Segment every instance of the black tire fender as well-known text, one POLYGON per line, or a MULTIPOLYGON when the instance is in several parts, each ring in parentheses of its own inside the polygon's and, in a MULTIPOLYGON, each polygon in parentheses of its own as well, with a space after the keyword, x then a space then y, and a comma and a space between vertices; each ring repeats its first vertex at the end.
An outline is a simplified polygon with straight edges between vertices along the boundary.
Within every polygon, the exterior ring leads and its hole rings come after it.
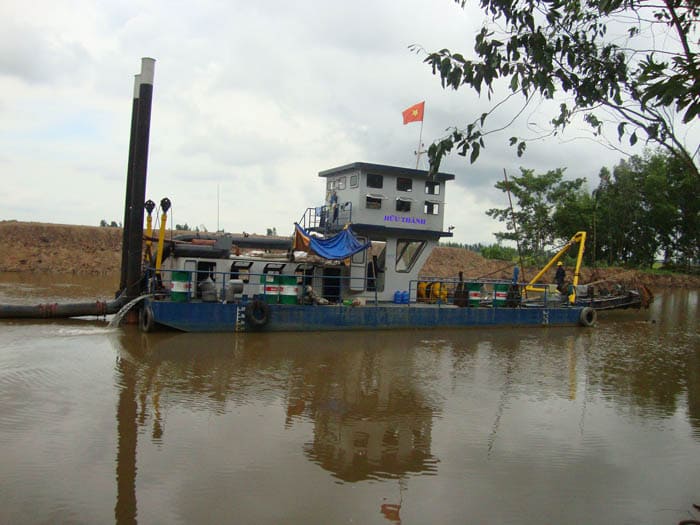
POLYGON ((590 307, 584 307, 581 311, 579 321, 581 325, 586 327, 590 327, 594 325, 597 319, 597 311, 590 307))
POLYGON ((146 333, 153 332, 155 324, 153 312, 150 306, 144 306, 139 313, 139 327, 142 332, 146 333))
POLYGON ((258 300, 254 300, 248 304, 245 309, 245 318, 247 322, 251 327, 258 328, 265 326, 268 322, 270 317, 270 308, 266 302, 258 300))

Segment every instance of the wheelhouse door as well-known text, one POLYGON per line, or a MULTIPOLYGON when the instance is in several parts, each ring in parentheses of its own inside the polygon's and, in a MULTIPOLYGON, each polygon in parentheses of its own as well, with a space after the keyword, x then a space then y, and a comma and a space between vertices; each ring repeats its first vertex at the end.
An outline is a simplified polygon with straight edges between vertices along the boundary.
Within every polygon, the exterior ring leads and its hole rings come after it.
MULTIPOLYGON (((367 250, 359 252, 352 256, 350 267, 350 278, 349 289, 352 291, 364 291, 366 288, 367 250)), ((365 243, 366 239, 362 238, 358 238, 358 241, 365 243)))

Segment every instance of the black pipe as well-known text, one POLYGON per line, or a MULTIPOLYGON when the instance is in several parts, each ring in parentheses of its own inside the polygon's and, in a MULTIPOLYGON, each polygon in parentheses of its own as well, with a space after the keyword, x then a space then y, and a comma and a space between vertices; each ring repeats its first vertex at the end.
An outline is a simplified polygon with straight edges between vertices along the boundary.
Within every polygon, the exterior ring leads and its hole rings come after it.
POLYGON ((23 318, 30 319, 53 318, 66 318, 84 316, 102 316, 114 314, 118 312, 122 306, 126 304, 127 300, 126 296, 123 295, 116 299, 108 302, 101 301, 78 303, 68 303, 64 304, 52 303, 33 305, 0 305, 0 318, 23 318))
POLYGON ((133 299, 139 296, 141 291, 144 205, 145 197, 150 126, 154 70, 155 60, 150 58, 143 58, 139 89, 139 96, 133 164, 133 175, 129 207, 128 246, 126 280, 126 290, 127 298, 133 299))
POLYGON ((176 241, 192 241, 197 239, 214 240, 220 240, 230 239, 229 248, 231 243, 241 248, 252 248, 272 250, 290 250, 293 246, 293 237, 280 237, 258 236, 247 234, 227 234, 223 236, 192 234, 181 234, 172 239, 176 241))
POLYGON ((138 114, 139 94, 140 79, 141 75, 137 74, 134 81, 134 93, 133 97, 128 160, 124 212, 122 244, 122 255, 121 259, 119 293, 126 289, 127 281, 127 266, 129 247, 129 212, 131 200, 131 195, 133 183, 133 168, 134 154, 136 142, 136 130, 138 114))

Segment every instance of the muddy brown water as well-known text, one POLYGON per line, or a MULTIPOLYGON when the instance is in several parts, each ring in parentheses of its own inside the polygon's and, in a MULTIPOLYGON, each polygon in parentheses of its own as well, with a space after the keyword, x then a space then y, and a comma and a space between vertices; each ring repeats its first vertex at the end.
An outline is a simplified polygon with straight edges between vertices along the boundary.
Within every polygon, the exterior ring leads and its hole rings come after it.
MULTIPOLYGON (((699 515, 691 505, 700 502, 700 294, 698 290, 658 291, 650 311, 604 313, 595 328, 480 329, 312 334, 141 334, 132 327, 108 329, 104 320, 0 321, 0 523, 361 523, 365 524, 486 523, 650 523, 673 523, 699 515)), ((43 300, 110 299, 114 283, 97 280, 0 275, 0 302, 35 303, 43 300)))

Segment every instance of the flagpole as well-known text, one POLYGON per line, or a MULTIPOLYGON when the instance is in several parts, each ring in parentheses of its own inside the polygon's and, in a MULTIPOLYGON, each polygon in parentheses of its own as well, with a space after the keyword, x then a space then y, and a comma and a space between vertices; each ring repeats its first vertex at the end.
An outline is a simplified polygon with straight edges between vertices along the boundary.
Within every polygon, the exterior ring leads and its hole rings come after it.
POLYGON ((421 148, 422 141, 423 119, 421 119, 421 124, 419 138, 418 147, 416 153, 416 170, 417 168, 418 170, 419 166, 420 157, 422 153, 421 148))

